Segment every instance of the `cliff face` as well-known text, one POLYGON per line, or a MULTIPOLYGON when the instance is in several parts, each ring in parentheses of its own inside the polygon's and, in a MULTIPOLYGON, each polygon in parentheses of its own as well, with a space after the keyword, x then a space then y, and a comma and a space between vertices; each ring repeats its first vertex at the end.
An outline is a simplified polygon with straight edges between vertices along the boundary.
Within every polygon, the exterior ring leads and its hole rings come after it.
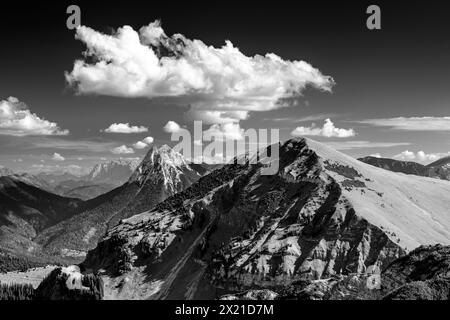
POLYGON ((150 211, 129 218, 108 232, 97 248, 89 253, 83 265, 87 272, 101 272, 105 285, 105 298, 141 299, 192 298, 215 298, 222 294, 263 287, 276 289, 299 281, 323 279, 348 274, 363 274, 374 268, 383 269, 394 260, 420 244, 450 242, 450 221, 446 215, 450 202, 439 195, 450 192, 450 182, 400 175, 367 165, 310 140, 301 139, 287 141, 280 149, 280 169, 277 175, 269 176, 261 175, 261 165, 227 165, 205 176, 184 191, 169 198, 150 211), (420 189, 421 196, 415 192, 420 189))

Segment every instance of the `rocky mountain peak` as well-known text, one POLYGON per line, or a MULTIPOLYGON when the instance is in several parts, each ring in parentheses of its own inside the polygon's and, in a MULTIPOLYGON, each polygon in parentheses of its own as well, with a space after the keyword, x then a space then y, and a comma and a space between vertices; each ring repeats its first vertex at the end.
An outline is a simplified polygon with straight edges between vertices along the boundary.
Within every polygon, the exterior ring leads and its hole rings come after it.
MULTIPOLYGON (((130 178, 129 182, 136 182, 141 185, 150 178, 156 179, 156 176, 160 177, 162 175, 165 184, 170 186, 169 188, 173 187, 173 180, 178 178, 177 177, 181 174, 183 170, 192 170, 184 157, 179 153, 175 151, 167 145, 164 145, 160 147, 152 147, 147 154, 141 163, 136 169, 130 178)), ((171 188, 174 190, 177 188, 171 188)))

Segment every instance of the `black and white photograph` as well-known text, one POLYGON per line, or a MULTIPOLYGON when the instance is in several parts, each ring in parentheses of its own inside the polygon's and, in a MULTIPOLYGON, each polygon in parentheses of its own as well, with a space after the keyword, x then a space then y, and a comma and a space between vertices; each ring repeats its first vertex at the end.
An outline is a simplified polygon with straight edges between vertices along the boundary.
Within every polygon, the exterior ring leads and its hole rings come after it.
POLYGON ((175 304, 167 310, 174 319, 199 319, 227 313, 261 319, 278 315, 277 303, 285 302, 298 308, 314 299, 316 308, 333 299, 343 304, 356 300, 450 300, 450 5, 442 1, 342 1, 326 2, 304 1, 267 3, 254 1, 178 2, 134 1, 103 1, 15 1, 1 5, 0 35, 0 300, 168 300, 175 304))

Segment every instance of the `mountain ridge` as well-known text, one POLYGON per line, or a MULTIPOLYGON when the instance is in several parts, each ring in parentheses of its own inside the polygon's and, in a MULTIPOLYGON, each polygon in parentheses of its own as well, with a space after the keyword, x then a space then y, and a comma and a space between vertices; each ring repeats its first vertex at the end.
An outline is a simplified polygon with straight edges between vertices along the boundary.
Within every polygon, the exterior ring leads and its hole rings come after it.
POLYGON ((384 266, 421 244, 450 243, 450 223, 445 211, 450 205, 450 199, 441 196, 450 192, 450 182, 394 173, 366 164, 309 139, 292 139, 282 145, 280 151, 280 171, 274 176, 261 176, 261 165, 226 165, 201 178, 185 190, 165 200, 153 209, 124 220, 108 232, 95 249, 89 252, 82 266, 89 272, 100 272, 105 282, 107 299, 206 299, 218 297, 218 293, 241 291, 246 288, 274 287, 291 283, 300 279, 318 279, 336 274, 361 273, 372 265, 384 266))

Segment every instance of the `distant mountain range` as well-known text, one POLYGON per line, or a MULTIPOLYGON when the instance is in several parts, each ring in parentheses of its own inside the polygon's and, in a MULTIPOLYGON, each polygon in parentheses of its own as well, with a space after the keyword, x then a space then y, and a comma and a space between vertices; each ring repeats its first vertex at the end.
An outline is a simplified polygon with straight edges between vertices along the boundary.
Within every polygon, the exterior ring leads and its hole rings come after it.
POLYGON ((260 165, 228 164, 205 175, 186 189, 168 198, 152 209, 123 220, 116 226, 110 229, 94 250, 90 251, 82 266, 86 273, 99 271, 104 283, 106 299, 212 299, 224 294, 259 288, 269 288, 275 292, 305 280, 325 279, 341 275, 363 274, 372 267, 383 269, 392 262, 420 245, 440 243, 450 245, 450 220, 448 214, 450 203, 450 182, 391 172, 366 164, 309 139, 292 139, 281 145, 278 174, 271 176, 260 175, 265 158, 260 165))
POLYGON ((15 175, 0 177, 0 240, 1 248, 19 252, 33 252, 36 248, 33 240, 39 232, 86 209, 82 200, 65 198, 54 194, 42 189, 31 181, 26 180, 29 184, 23 181, 23 177, 17 178, 15 175))
POLYGON ((36 240, 41 233, 45 230, 85 211, 93 209, 109 198, 105 197, 96 197, 100 194, 106 193, 128 180, 136 166, 138 162, 118 160, 96 165, 86 177, 77 177, 69 173, 56 174, 44 173, 34 175, 26 173, 15 173, 3 167, 1 172, 6 175, 0 177, 0 242, 1 248, 20 255, 27 254, 38 257, 44 254, 41 246, 36 240))
POLYGON ((427 177, 437 178, 446 180, 450 180, 450 157, 446 157, 438 160, 432 163, 427 165, 423 165, 418 163, 406 161, 402 161, 386 158, 380 158, 370 156, 366 157, 357 159, 371 165, 388 170, 395 172, 399 172, 407 174, 412 174, 427 177))
POLYGON ((47 254, 67 256, 84 256, 88 250, 95 248, 98 241, 104 234, 108 228, 113 226, 123 219, 152 208, 165 199, 185 189, 215 166, 189 164, 182 156, 167 146, 157 147, 152 148, 127 181, 119 187, 92 200, 98 202, 97 206, 47 229, 35 239, 44 249, 47 254))
POLYGON ((0 177, 2 176, 6 176, 14 174, 15 173, 11 170, 3 166, 0 166, 0 177))

